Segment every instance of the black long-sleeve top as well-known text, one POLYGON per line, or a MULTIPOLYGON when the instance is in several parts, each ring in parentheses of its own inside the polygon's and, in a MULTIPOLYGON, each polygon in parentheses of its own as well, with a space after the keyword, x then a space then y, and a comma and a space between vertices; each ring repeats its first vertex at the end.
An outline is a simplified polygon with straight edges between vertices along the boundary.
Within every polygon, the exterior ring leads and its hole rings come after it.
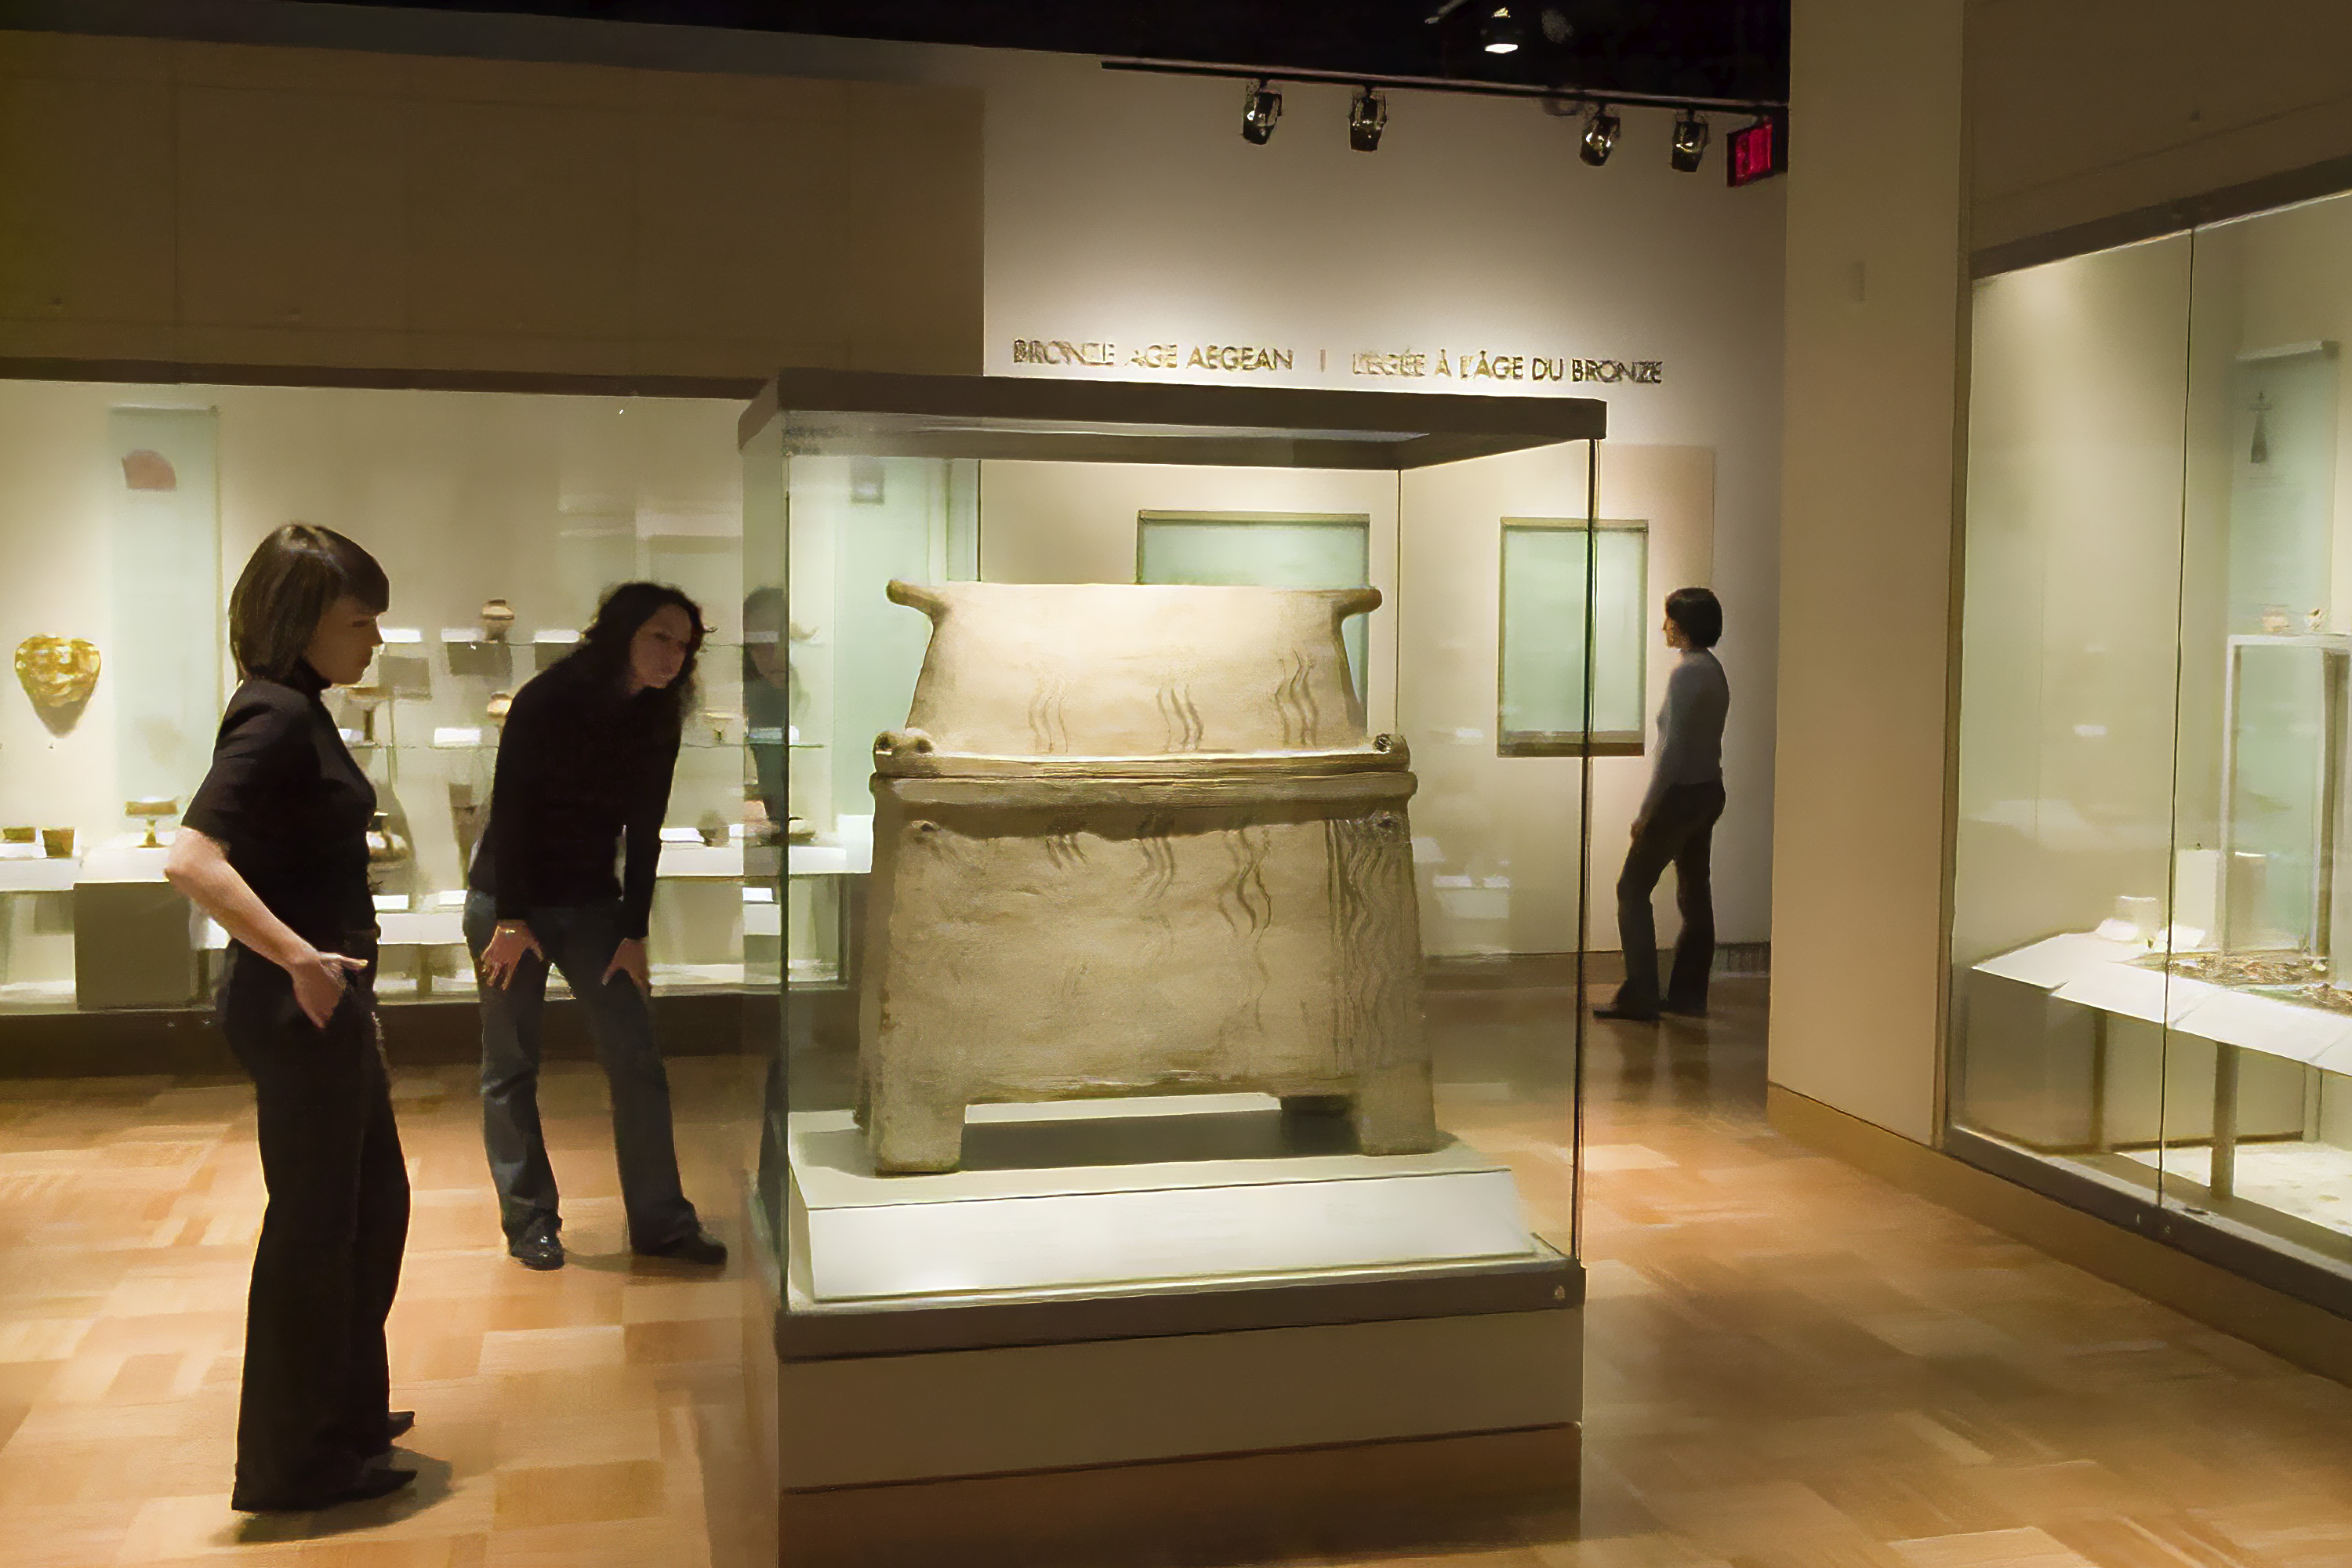
POLYGON ((370 890, 366 837, 376 805, 376 790, 348 750, 320 698, 327 682, 301 663, 286 681, 257 676, 247 679, 233 694, 221 721, 210 771, 182 816, 184 825, 223 845, 226 858, 268 909, 304 940, 323 950, 350 952, 356 942, 373 942, 376 921, 370 890))
POLYGON ((537 676, 516 694, 504 722, 495 769, 490 815, 468 879, 472 889, 492 895, 499 920, 527 920, 533 908, 583 904, 619 896, 624 937, 643 939, 646 933, 659 855, 659 831, 671 788, 679 741, 677 731, 664 718, 661 694, 650 689, 627 698, 575 654, 537 676), (625 858, 625 869, 615 876, 615 858, 625 858))

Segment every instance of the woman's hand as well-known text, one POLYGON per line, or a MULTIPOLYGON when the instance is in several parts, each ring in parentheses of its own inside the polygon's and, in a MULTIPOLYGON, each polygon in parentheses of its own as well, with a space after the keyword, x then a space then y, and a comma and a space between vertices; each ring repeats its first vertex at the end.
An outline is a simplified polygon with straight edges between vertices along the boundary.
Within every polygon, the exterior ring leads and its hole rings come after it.
POLYGON ((528 924, 521 921, 501 921, 496 927, 479 962, 480 976, 485 983, 505 989, 522 958, 527 953, 545 963, 545 955, 528 924))
POLYGON ((650 996, 649 965, 646 943, 643 939, 624 939, 619 943, 599 984, 609 984, 616 973, 625 975, 634 983, 641 996, 650 996))
POLYGON ((342 954, 309 950, 288 966, 298 1005, 315 1027, 324 1030, 340 1003, 352 973, 365 972, 368 962, 342 954))

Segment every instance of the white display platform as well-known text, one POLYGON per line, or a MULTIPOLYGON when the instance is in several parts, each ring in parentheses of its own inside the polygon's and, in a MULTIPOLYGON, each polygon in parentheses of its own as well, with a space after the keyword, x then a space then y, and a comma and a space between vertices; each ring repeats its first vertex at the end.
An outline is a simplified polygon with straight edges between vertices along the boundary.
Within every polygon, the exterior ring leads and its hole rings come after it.
POLYGON ((1255 1093, 974 1106, 968 1115, 964 1169, 944 1174, 878 1176, 863 1137, 848 1111, 798 1112, 790 1117, 793 1308, 803 1311, 910 1299, 999 1299, 1244 1279, 1267 1281, 1525 1264, 1550 1256, 1527 1227, 1508 1167, 1454 1141, 1428 1154, 1287 1153, 1278 1100, 1255 1093))
POLYGON ((75 858, 13 858, 0 860, 0 893, 60 892, 69 891, 79 875, 79 863, 75 858))
POLYGON ((666 840, 660 844, 656 875, 667 879, 740 879, 744 874, 744 849, 740 844, 708 845, 698 840, 689 843, 666 840))
POLYGON ((378 938, 380 946, 425 946, 462 945, 465 942, 462 910, 429 910, 418 911, 389 911, 377 914, 378 938))
POLYGON ((2281 998, 2240 991, 2139 965, 2149 951, 2141 943, 2110 941, 2090 933, 2063 933, 1975 964, 1978 972, 2045 990, 2053 999, 2162 1026, 2186 1036, 2340 1073, 2352 1073, 2352 1016, 2281 998))

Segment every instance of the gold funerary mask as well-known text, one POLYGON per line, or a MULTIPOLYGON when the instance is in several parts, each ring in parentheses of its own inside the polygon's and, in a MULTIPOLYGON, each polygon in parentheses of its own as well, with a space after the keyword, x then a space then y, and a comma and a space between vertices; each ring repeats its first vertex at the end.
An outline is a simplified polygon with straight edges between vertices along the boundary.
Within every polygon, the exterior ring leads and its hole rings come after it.
POLYGON ((49 712, 73 708, 89 698, 101 668, 100 648, 84 639, 36 635, 20 643, 16 653, 16 669, 26 690, 37 707, 49 712))

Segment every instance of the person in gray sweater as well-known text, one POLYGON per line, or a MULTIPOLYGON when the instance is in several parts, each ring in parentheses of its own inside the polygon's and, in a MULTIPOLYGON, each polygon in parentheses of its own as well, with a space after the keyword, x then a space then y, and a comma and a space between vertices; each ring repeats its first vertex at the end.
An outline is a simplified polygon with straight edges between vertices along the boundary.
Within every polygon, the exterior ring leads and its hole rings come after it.
POLYGON ((1712 649, 1722 633, 1722 606, 1709 589, 1686 586, 1669 595, 1664 603, 1664 635, 1681 657, 1668 679, 1666 698, 1658 716, 1659 742, 1646 794, 1633 823, 1632 841, 1616 889, 1619 925, 1627 976, 1609 1005, 1594 1009, 1598 1017, 1655 1023, 1663 1012, 1704 1017, 1715 943, 1709 869, 1711 831, 1723 812, 1722 737, 1729 700, 1727 680, 1712 649), (1675 868, 1681 929, 1663 999, 1651 896, 1669 863, 1675 868))

